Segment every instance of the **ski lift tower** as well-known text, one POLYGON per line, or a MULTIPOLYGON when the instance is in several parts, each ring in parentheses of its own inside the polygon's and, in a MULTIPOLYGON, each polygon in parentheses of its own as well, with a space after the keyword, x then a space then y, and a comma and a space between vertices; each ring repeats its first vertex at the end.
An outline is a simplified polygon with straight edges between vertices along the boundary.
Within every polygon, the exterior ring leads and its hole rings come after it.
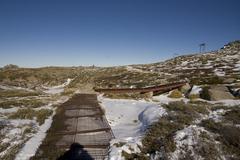
POLYGON ((202 43, 199 45, 200 49, 199 47, 200 51, 199 49, 200 53, 204 53, 206 50, 206 43, 202 43))

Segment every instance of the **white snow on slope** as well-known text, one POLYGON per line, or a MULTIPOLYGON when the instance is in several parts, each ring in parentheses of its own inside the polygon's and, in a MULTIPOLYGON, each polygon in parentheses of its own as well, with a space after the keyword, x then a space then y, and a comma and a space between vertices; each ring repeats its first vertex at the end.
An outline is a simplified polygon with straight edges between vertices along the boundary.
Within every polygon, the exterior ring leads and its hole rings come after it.
POLYGON ((239 60, 237 64, 235 64, 235 67, 237 67, 232 70, 236 71, 240 71, 240 62, 239 60))
POLYGON ((143 101, 129 100, 110 99, 101 97, 98 99, 103 103, 101 104, 105 110, 106 116, 116 138, 111 141, 111 146, 109 156, 110 154, 110 160, 122 160, 123 158, 121 154, 123 150, 128 153, 135 153, 140 152, 139 147, 141 144, 141 140, 147 126, 156 121, 161 117, 166 114, 166 110, 156 103, 143 101), (123 141, 124 145, 118 147, 114 144, 118 143, 123 141))
POLYGON ((44 87, 44 89, 47 89, 43 92, 50 94, 58 94, 64 91, 64 87, 65 87, 70 84, 70 82, 73 80, 69 78, 68 77, 67 81, 60 85, 51 87, 44 87))
POLYGON ((195 153, 194 148, 198 143, 198 137, 202 131, 206 132, 206 131, 203 127, 199 127, 195 125, 191 125, 177 132, 176 133, 176 137, 175 135, 174 140, 176 143, 176 149, 172 154, 171 152, 170 159, 173 160, 178 160, 181 156, 182 155, 186 154, 187 151, 190 151, 190 153, 194 158, 194 160, 198 160, 202 159, 202 157, 195 153))
POLYGON ((15 160, 27 160, 35 154, 38 148, 41 144, 46 135, 47 130, 50 128, 52 121, 53 115, 54 117, 55 112, 47 119, 46 119, 44 124, 40 126, 38 131, 33 137, 28 140, 20 151, 16 156, 15 160))
POLYGON ((150 124, 155 121, 164 114, 165 114, 165 109, 160 106, 156 103, 154 103, 143 101, 130 100, 126 100, 120 99, 122 100, 104 98, 100 98, 100 100, 106 112, 106 116, 109 123, 112 128, 114 134, 116 138, 136 137, 141 135, 144 127, 150 124))
POLYGON ((212 101, 205 101, 212 104, 216 104, 220 103, 221 104, 222 102, 223 105, 231 107, 232 106, 240 106, 240 100, 237 100, 228 99, 224 100, 212 101))
POLYGON ((131 153, 140 153, 141 151, 139 147, 140 146, 142 146, 141 139, 142 141, 141 137, 130 137, 126 139, 113 139, 110 143, 109 156, 108 160, 123 160, 124 158, 122 156, 122 151, 124 151, 130 154, 131 153), (117 143, 122 143, 123 145, 119 147, 118 147, 114 144, 119 144, 117 143))
POLYGON ((191 90, 190 95, 192 94, 195 95, 201 94, 200 93, 202 90, 202 88, 196 85, 194 85, 191 90))
POLYGON ((11 113, 15 112, 20 108, 18 107, 14 107, 10 108, 5 108, 7 109, 3 108, 0 108, 0 115, 3 114, 7 113, 11 113))
POLYGON ((223 109, 217 109, 219 110, 212 111, 210 112, 207 119, 212 119, 216 122, 220 122, 222 119, 222 115, 228 111, 223 109))
POLYGON ((215 75, 220 76, 218 77, 225 76, 225 72, 220 69, 215 69, 214 71, 215 75))
POLYGON ((135 68, 131 66, 126 66, 126 69, 131 72, 133 71, 134 72, 143 72, 143 70, 135 68))

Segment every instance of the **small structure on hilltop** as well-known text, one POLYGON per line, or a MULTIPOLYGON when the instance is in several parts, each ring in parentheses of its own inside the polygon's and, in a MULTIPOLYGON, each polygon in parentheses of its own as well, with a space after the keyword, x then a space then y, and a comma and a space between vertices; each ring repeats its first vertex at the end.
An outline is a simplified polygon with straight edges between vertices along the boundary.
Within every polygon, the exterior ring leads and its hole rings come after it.
POLYGON ((201 43, 200 45, 199 43, 200 51, 199 49, 200 53, 204 53, 206 50, 206 43, 201 43))

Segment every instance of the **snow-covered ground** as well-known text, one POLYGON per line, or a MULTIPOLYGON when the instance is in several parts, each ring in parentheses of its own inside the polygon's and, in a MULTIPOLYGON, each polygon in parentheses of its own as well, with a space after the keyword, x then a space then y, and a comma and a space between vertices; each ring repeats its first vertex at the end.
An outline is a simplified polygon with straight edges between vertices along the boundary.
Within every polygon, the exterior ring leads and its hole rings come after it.
POLYGON ((129 153, 136 152, 140 152, 138 146, 141 146, 141 137, 143 136, 147 126, 156 121, 161 117, 166 114, 166 110, 157 103, 153 102, 147 102, 143 100, 140 101, 134 100, 112 99, 104 98, 100 96, 99 97, 100 102, 101 100, 101 104, 105 111, 107 120, 108 120, 111 127, 113 131, 115 138, 111 142, 110 154, 111 160, 118 160, 123 159, 121 155, 122 150, 129 153), (117 147, 115 144, 118 143, 123 143, 123 145, 117 147))
POLYGON ((26 160, 35 155, 36 152, 38 148, 41 144, 46 135, 47 130, 50 128, 52 121, 53 115, 54 117, 55 111, 49 118, 45 120, 45 123, 40 126, 36 134, 35 134, 25 143, 23 147, 20 151, 16 156, 15 160, 26 160))
POLYGON ((222 77, 220 76, 225 76, 225 72, 220 69, 215 69, 214 72, 216 75, 222 77))
POLYGON ((194 85, 191 90, 190 95, 199 95, 202 90, 202 88, 200 86, 194 85))
MULTIPOLYGON (((20 109, 27 108, 23 105, 19 106, 6 106, 6 108, 0 108, 0 127, 2 127, 0 133, 0 145, 1 149, 0 154, 0 158, 4 159, 10 155, 8 154, 12 154, 10 158, 20 160, 28 160, 32 156, 33 156, 42 142, 46 135, 46 133, 50 126, 51 126, 53 114, 46 119, 42 125, 41 125, 36 121, 36 117, 32 119, 9 119, 9 115, 16 113, 20 109)), ((55 109, 53 106, 63 103, 68 100, 69 96, 57 96, 53 94, 57 93, 61 93, 58 91, 63 91, 65 86, 66 86, 72 81, 69 78, 64 84, 46 89, 50 94, 46 97, 36 96, 38 97, 31 97, 33 101, 36 99, 47 103, 47 105, 44 105, 31 109, 36 110, 45 109, 52 110, 55 114, 55 109)), ((32 100, 27 97, 20 97, 22 98, 14 97, 6 98, 6 100, 14 101, 15 100, 32 100)), ((23 88, 7 86, 0 86, 0 88, 6 90, 23 89, 23 88)))
POLYGON ((68 78, 67 81, 60 85, 51 87, 42 87, 45 89, 44 92, 50 94, 58 94, 63 92, 64 91, 64 87, 65 87, 70 84, 70 83, 73 79, 68 78))
MULTIPOLYGON (((176 101, 183 101, 187 104, 190 100, 186 98, 168 98, 169 93, 153 97, 153 102, 149 102, 144 100, 132 100, 114 99, 104 98, 101 96, 98 97, 100 102, 102 106, 105 110, 106 116, 112 128, 115 138, 111 141, 111 145, 109 153, 110 160, 123 160, 122 151, 124 151, 130 154, 133 153, 137 153, 141 152, 139 147, 143 146, 142 145, 141 141, 144 134, 147 126, 156 121, 163 116, 167 114, 167 112, 161 105, 176 101)), ((188 152, 197 159, 203 159, 199 154, 195 153, 194 147, 196 147, 200 141, 205 141, 198 136, 204 132, 210 136, 212 143, 216 143, 218 146, 218 142, 213 139, 212 134, 198 124, 203 120, 208 119, 212 119, 216 122, 220 122, 222 119, 222 115, 229 110, 218 109, 214 111, 209 110, 209 114, 202 115, 190 125, 177 132, 174 137, 174 140, 176 144, 176 150, 168 156, 172 160, 176 160, 180 157, 188 152)), ((201 99, 197 99, 210 103, 208 104, 220 104, 225 105, 230 107, 233 106, 240 105, 240 100, 233 100, 211 101, 206 101, 201 99)), ((198 94, 202 90, 200 86, 193 86, 191 94, 198 94)), ((154 158, 153 159, 156 159, 156 155, 154 158)))

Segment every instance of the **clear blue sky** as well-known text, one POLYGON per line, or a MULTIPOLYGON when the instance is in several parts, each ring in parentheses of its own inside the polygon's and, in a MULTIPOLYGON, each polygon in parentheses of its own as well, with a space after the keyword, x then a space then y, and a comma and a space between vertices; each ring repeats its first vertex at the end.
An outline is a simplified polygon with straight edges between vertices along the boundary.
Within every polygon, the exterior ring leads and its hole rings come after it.
POLYGON ((198 52, 198 44, 203 42, 207 43, 207 50, 214 50, 219 48, 229 41, 240 39, 240 0, 83 0, 22 0, 0 0, 0 67, 10 63, 26 67, 34 67, 55 65, 60 66, 68 66, 91 65, 105 66, 129 64, 148 63, 160 61, 173 57, 174 53, 182 54, 198 52))

